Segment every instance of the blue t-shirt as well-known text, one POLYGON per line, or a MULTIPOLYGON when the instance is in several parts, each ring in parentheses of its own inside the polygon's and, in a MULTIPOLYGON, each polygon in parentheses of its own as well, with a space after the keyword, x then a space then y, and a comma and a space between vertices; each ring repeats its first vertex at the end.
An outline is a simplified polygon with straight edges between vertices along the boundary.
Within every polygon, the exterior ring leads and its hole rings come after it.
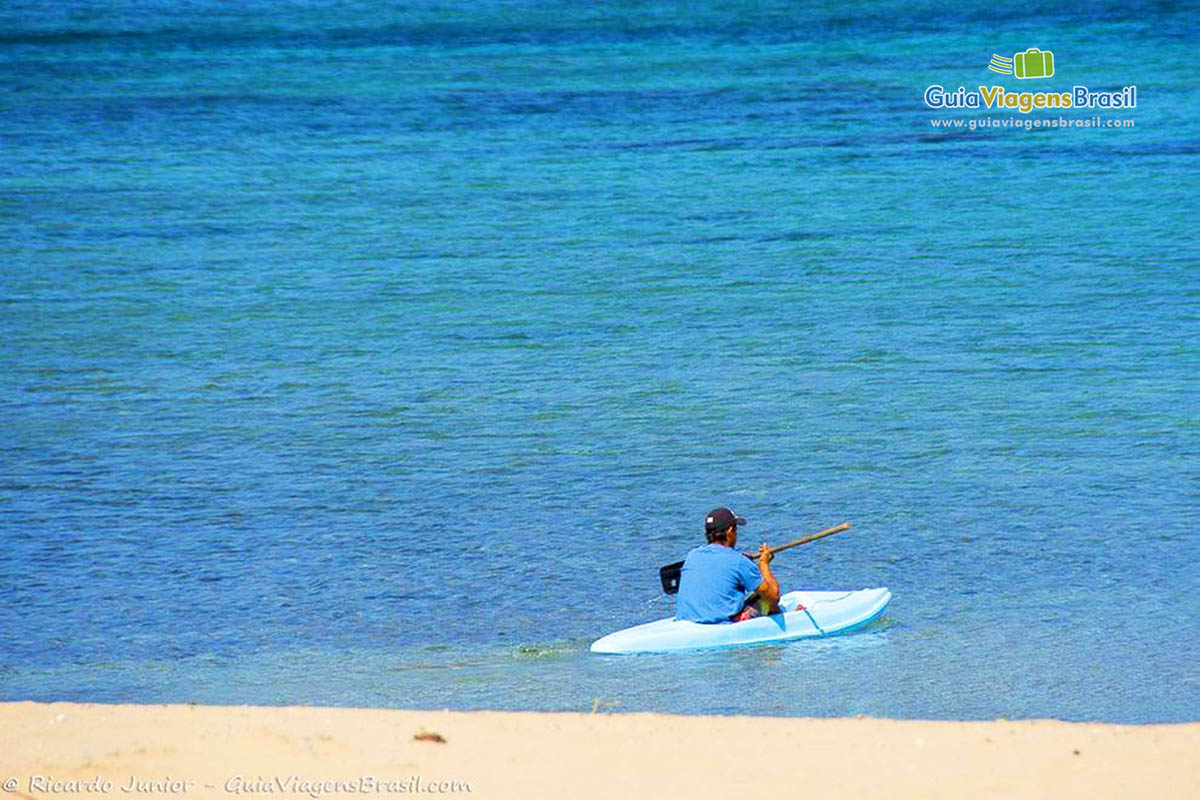
POLYGON ((677 598, 675 619, 707 623, 726 622, 742 609, 745 596, 756 589, 762 581, 761 572, 755 563, 737 551, 719 544, 711 543, 691 549, 684 562, 677 598))

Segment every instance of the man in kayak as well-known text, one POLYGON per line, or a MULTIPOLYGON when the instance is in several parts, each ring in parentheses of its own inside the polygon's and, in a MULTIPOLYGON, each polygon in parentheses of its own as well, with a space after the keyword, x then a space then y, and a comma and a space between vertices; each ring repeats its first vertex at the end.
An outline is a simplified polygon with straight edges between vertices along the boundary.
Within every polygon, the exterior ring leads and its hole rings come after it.
POLYGON ((747 522, 727 507, 717 507, 706 516, 705 531, 708 544, 692 549, 685 559, 680 580, 676 609, 676 619, 705 623, 719 623, 749 619, 767 613, 779 613, 780 586, 768 566, 773 556, 765 542, 759 547, 756 561, 752 561, 735 549, 739 526, 747 522), (755 602, 747 603, 748 592, 754 592, 755 602))

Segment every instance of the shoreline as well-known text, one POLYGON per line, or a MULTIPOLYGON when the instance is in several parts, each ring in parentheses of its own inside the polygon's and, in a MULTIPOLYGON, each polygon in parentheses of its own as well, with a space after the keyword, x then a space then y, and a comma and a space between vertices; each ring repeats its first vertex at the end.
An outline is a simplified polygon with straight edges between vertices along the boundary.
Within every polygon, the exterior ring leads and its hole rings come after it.
POLYGON ((1049 720, 963 722, 861 718, 705 717, 660 714, 402 710, 290 706, 285 707, 40 703, 0 702, 0 781, 6 795, 18 798, 86 795, 196 798, 451 795, 494 798, 538 797, 563 791, 573 797, 720 797, 748 791, 828 798, 989 798, 993 797, 1114 798, 1177 796, 1185 786, 1200 786, 1200 722, 1137 725, 1049 720))

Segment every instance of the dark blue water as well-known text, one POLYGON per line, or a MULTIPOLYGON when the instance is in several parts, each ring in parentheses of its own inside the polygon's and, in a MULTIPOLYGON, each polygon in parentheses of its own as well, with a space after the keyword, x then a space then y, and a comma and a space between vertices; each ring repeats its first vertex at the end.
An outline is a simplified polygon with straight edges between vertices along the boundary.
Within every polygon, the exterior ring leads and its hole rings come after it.
POLYGON ((1080 13, 1032 3, 1016 18, 986 3, 854 4, 829 11, 778 3, 614 3, 191 3, 8 4, 0 19, 0 699, 274 703, 479 708, 660 710, 684 712, 923 717, 1057 717, 1141 722, 1200 719, 1197 370, 1200 366, 1196 14, 1185 5, 1114 3, 1080 13), (750 519, 742 540, 780 542, 846 520, 854 530, 778 558, 784 589, 888 586, 896 596, 887 621, 849 638, 690 656, 615 658, 587 654, 591 639, 673 611, 657 588, 657 569, 700 541, 703 512, 726 502, 750 519), (1025 118, 1009 111, 931 112, 921 100, 928 84, 1030 90, 1138 86, 1138 108, 1060 115, 1134 120, 1132 129, 934 130, 931 118, 1025 118), (989 56, 1052 49, 1059 73, 1043 85, 987 72, 989 56))

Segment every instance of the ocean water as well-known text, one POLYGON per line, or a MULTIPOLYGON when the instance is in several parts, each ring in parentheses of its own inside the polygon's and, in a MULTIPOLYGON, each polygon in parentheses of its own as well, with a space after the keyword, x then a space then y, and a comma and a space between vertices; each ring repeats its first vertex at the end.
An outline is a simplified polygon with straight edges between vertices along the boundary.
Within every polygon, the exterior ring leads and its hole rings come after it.
POLYGON ((1200 80, 1194 63, 1200 20, 1188 4, 1111 2, 1075 12, 1055 3, 851 3, 824 10, 794 3, 270 2, 24 2, 0 8, 0 700, 243 703, 957 718, 1048 717, 1136 722, 1200 720, 1200 470, 1198 464, 1200 80), (780 542, 847 520, 852 531, 779 556, 774 565, 785 589, 888 586, 895 596, 887 620, 846 638, 680 656, 600 657, 586 652, 595 637, 673 612, 656 571, 701 541, 704 511, 728 503, 749 519, 742 543, 780 542), (930 111, 921 98, 930 84, 1019 90, 1138 87, 1137 108, 1094 112, 930 111), (1089 119, 1133 119, 1134 128, 935 129, 929 120, 1089 119), (988 58, 1033 47, 1054 52, 1056 76, 1037 83, 987 71, 988 58))

